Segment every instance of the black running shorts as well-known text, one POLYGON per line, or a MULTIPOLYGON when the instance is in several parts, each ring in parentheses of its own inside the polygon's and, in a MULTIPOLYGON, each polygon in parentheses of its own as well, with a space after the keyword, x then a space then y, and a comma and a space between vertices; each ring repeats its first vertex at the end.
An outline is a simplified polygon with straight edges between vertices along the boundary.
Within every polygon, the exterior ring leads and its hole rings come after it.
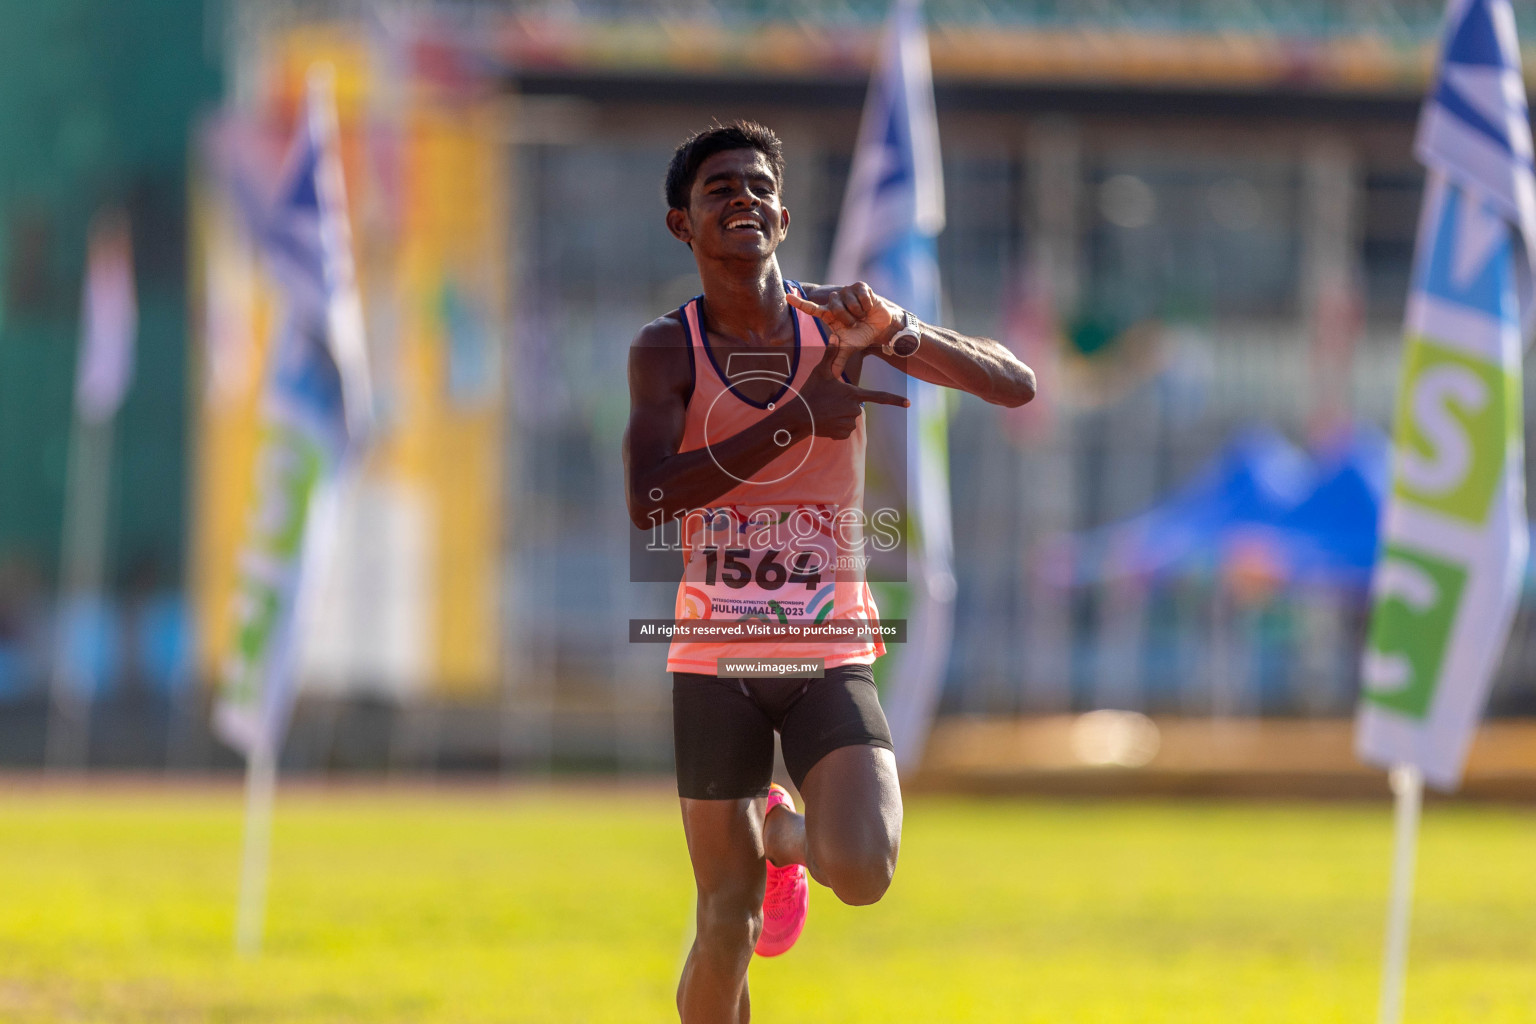
POLYGON ((740 799, 766 795, 771 781, 775 731, 779 731, 785 764, 798 789, 811 769, 826 754, 841 747, 865 745, 893 749, 890 731, 879 702, 870 666, 855 664, 826 669, 823 679, 727 678, 691 673, 674 673, 673 695, 675 748, 679 796, 694 799, 740 799))

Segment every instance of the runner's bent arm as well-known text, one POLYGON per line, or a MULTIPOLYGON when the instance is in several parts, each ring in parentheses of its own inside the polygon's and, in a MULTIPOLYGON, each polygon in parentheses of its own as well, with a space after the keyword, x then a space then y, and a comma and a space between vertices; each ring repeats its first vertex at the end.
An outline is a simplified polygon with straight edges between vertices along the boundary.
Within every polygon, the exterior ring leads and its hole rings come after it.
POLYGON ((967 336, 946 328, 923 322, 920 329, 921 344, 911 358, 885 354, 877 348, 874 353, 891 365, 913 377, 968 392, 990 403, 1010 407, 1022 406, 1032 400, 1036 392, 1036 380, 1033 371, 999 342, 989 338, 967 336))
POLYGON ((906 374, 932 383, 965 391, 993 404, 1015 407, 1028 403, 1036 393, 1035 373, 997 340, 971 336, 924 322, 920 329, 921 344, 911 357, 888 356, 879 349, 900 329, 899 307, 876 295, 868 286, 860 281, 847 287, 805 285, 807 298, 825 310, 825 314, 806 309, 836 332, 867 320, 869 332, 860 332, 849 358, 873 353, 906 374))

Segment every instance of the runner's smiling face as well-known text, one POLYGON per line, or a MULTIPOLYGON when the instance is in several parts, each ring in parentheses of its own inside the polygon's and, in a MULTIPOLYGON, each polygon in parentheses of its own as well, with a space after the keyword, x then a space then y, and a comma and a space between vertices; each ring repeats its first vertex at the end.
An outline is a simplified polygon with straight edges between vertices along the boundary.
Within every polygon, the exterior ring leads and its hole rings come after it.
POLYGON ((675 237, 691 244, 697 256, 716 259, 747 258, 761 259, 772 254, 783 238, 791 217, 782 204, 773 170, 766 157, 756 149, 734 149, 712 154, 700 164, 691 187, 688 211, 670 210, 667 223, 675 237))

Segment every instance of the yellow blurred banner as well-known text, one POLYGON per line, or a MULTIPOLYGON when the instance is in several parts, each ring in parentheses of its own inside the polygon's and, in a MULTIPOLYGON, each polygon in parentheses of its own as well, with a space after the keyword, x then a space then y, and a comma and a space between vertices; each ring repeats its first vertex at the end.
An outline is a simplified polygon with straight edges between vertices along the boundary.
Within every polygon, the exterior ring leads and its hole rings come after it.
POLYGON ((498 681, 502 503, 502 345, 506 322, 508 210, 504 99, 442 90, 403 71, 397 54, 378 54, 361 34, 347 28, 306 26, 273 38, 253 108, 219 117, 206 130, 192 192, 195 321, 202 341, 193 369, 196 399, 193 593, 202 679, 215 679, 229 652, 237 549, 252 502, 258 406, 279 293, 258 263, 243 211, 256 190, 277 177, 277 141, 289 133, 310 66, 326 62, 334 68, 343 160, 378 416, 376 434, 340 513, 342 540, 320 572, 301 642, 301 686, 311 691, 472 696, 493 691, 498 681))

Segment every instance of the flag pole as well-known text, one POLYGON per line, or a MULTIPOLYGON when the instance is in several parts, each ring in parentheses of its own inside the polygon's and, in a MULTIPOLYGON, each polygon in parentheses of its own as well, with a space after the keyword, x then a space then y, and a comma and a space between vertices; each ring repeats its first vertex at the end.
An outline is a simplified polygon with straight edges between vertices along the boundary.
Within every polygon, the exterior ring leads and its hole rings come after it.
POLYGON ((251 957, 260 953, 264 927, 276 769, 276 758, 270 743, 263 740, 255 744, 247 761, 243 849, 235 933, 235 948, 241 956, 251 957))
POLYGON ((1417 766, 1404 763, 1395 766, 1389 773, 1389 781, 1394 797, 1394 849, 1380 1001, 1379 1024, 1400 1024, 1403 1016, 1407 959, 1416 853, 1423 789, 1423 774, 1417 766))
POLYGON ((68 445, 63 547, 45 746, 45 764, 48 772, 83 769, 87 766, 94 683, 77 647, 84 633, 85 616, 100 606, 104 595, 109 493, 114 425, 111 417, 95 422, 76 414, 68 445))

